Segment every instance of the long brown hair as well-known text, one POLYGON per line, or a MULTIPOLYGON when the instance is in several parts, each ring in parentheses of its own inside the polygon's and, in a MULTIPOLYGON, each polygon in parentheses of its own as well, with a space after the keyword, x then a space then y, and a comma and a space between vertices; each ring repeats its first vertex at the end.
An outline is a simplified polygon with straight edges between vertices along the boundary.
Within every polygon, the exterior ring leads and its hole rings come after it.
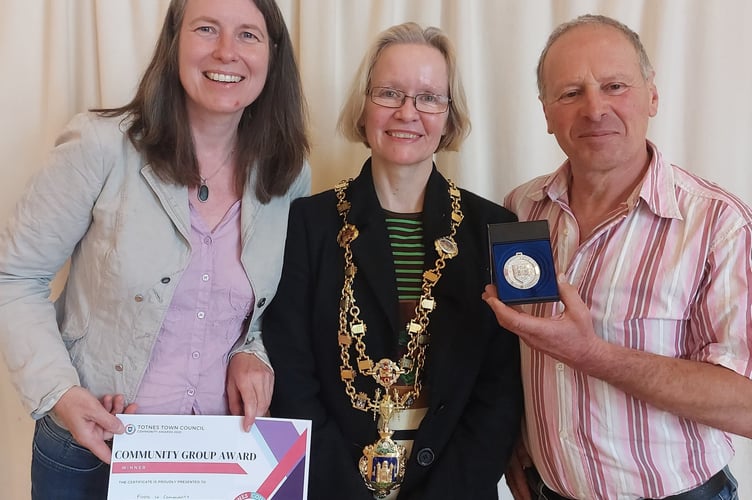
MULTIPOLYGON (((300 172, 309 151, 309 144, 306 131, 306 106, 291 40, 283 16, 274 0, 249 0, 255 4, 264 17, 270 37, 270 55, 267 79, 259 97, 243 111, 238 127, 238 142, 236 152, 238 167, 235 180, 238 192, 243 192, 251 175, 256 171, 255 195, 263 203, 267 203, 272 197, 284 195, 300 172)), ((186 95, 179 78, 178 57, 179 37, 187 0, 172 0, 168 8, 153 56, 139 84, 134 98, 123 107, 91 109, 105 116, 124 116, 128 137, 151 165, 156 174, 165 181, 188 186, 197 186, 200 182, 198 163, 187 116, 185 103, 186 95)))

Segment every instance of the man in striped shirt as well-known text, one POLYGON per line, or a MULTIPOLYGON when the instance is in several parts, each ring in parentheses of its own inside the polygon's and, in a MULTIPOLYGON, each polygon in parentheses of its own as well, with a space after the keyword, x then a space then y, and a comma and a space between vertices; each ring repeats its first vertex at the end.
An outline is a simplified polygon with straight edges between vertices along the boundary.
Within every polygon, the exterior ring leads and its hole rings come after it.
POLYGON ((752 438, 752 209, 717 186, 665 161, 656 146, 646 139, 648 120, 657 113, 658 98, 653 70, 637 34, 611 18, 587 15, 558 27, 550 37, 538 63, 539 93, 548 127, 569 159, 556 171, 518 187, 507 196, 504 204, 523 220, 548 219, 562 302, 512 308, 499 302, 492 286, 483 294, 501 325, 521 336, 526 418, 522 444, 507 471, 507 481, 516 499, 737 499, 736 483, 727 466, 734 453, 729 432, 752 438), (524 472, 522 466, 535 464, 524 472))

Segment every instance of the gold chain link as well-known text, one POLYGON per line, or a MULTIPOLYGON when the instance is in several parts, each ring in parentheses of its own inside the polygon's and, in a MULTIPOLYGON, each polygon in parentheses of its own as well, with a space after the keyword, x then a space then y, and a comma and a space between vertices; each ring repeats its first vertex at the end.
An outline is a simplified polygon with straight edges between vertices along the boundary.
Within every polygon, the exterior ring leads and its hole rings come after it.
POLYGON ((412 390, 400 396, 394 391, 395 410, 402 410, 411 406, 412 402, 418 399, 422 386, 421 377, 425 362, 425 352, 431 338, 428 332, 429 315, 436 307, 436 302, 431 293, 433 288, 440 278, 447 261, 457 255, 458 251, 454 237, 463 218, 460 202, 460 190, 448 179, 452 211, 449 235, 436 239, 435 244, 438 255, 433 269, 423 272, 422 292, 415 309, 415 317, 409 321, 406 327, 409 338, 407 352, 398 365, 390 360, 382 360, 377 364, 367 355, 365 341, 366 325, 359 317, 360 312, 354 297, 353 284, 357 270, 353 262, 351 244, 358 236, 358 228, 348 222, 347 217, 351 206, 345 197, 350 180, 342 180, 335 187, 338 212, 342 218, 343 225, 338 235, 338 244, 344 249, 344 280, 340 302, 338 340, 341 354, 341 378, 345 384, 345 391, 355 409, 378 413, 382 390, 376 389, 373 399, 364 393, 357 393, 353 384, 357 374, 350 364, 350 347, 353 343, 357 354, 358 373, 374 377, 387 392, 400 375, 416 370, 412 390))

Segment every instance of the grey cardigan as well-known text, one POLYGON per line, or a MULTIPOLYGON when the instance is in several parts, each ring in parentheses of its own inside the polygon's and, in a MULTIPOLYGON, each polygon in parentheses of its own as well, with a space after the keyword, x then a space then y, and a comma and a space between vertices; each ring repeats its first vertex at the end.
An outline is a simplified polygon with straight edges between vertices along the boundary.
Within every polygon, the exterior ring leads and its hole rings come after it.
MULTIPOLYGON (((88 388, 96 397, 109 393, 123 393, 128 401, 133 401, 173 294, 191 256, 188 188, 162 182, 124 134, 121 117, 104 118, 88 112, 75 116, 57 140, 45 167, 36 175, 0 236, 0 345, 13 382, 32 417, 39 418, 48 413, 65 391, 76 384, 88 388), (64 291, 55 303, 51 302, 49 284, 70 257, 70 271, 64 291)), ((254 198, 254 182, 251 178, 242 198, 241 218, 242 250, 241 259, 256 299, 246 336, 232 351, 254 352, 267 361, 260 329, 263 313, 275 294, 281 272, 283 250, 290 201, 310 193, 310 169, 307 164, 286 195, 262 204, 254 198)))

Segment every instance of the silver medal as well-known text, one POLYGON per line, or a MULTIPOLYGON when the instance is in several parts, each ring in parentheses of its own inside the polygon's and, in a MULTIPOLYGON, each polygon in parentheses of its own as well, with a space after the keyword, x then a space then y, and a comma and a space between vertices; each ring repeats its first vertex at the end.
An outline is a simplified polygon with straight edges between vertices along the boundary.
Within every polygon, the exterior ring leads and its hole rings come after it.
POLYGON ((513 287, 521 290, 528 289, 536 285, 540 279, 540 268, 537 262, 531 257, 520 252, 516 252, 513 256, 508 259, 504 264, 503 269, 504 276, 508 284, 513 287))

